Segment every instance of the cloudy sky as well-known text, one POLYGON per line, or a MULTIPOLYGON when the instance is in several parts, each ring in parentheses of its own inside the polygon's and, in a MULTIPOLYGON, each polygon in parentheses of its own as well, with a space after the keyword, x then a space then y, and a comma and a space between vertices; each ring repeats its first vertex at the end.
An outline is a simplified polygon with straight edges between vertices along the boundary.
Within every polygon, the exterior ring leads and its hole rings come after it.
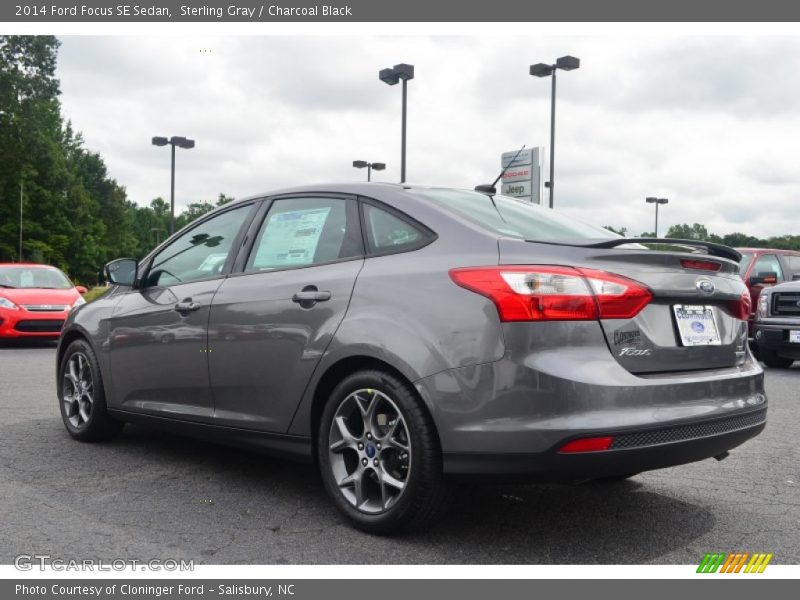
POLYGON ((506 37, 448 36, 426 37, 309 36, 275 37, 105 37, 63 36, 59 64, 64 114, 83 135, 89 148, 102 154, 114 179, 127 188, 130 198, 142 204, 169 193, 169 150, 150 146, 151 135, 184 135, 198 140, 195 150, 177 152, 177 205, 225 194, 238 197, 294 184, 363 179, 366 174, 350 166, 356 158, 389 164, 375 179, 399 180, 400 89, 380 83, 377 70, 402 61, 416 65, 416 79, 409 83, 408 179, 412 182, 467 187, 493 180, 499 170, 499 153, 524 145, 546 145, 549 138, 549 81, 528 76, 528 65, 567 54, 581 57, 581 69, 559 75, 556 156, 557 208, 582 219, 640 232, 652 230, 653 208, 643 198, 654 195, 671 200, 659 220, 662 234, 671 223, 700 222, 718 234, 743 231, 761 236, 800 233, 800 37, 506 37))

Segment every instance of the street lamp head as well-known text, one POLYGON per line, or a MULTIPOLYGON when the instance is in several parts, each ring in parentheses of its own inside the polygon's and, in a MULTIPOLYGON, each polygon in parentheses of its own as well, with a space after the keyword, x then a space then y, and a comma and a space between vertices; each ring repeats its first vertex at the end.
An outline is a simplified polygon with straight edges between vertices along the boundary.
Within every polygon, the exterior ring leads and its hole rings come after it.
POLYGON ((660 198, 656 200, 658 204, 666 204, 670 201, 666 198, 660 198))
POLYGON ((169 140, 165 137, 152 137, 152 144, 156 146, 164 146, 168 144, 169 140))
POLYGON ((360 169, 365 168, 369 165, 368 164, 367 161, 359 160, 355 160, 357 161, 353 161, 353 167, 360 169))
POLYGON ((388 85, 396 85, 399 81, 399 77, 395 70, 390 68, 385 68, 387 69, 382 69, 379 73, 379 79, 388 85))
POLYGON ((414 78, 414 66, 409 64, 402 63, 394 65, 393 69, 397 75, 400 80, 410 80, 414 78))
POLYGON ((530 66, 530 75, 538 77, 545 77, 551 75, 553 71, 553 66, 543 63, 538 63, 530 66))
POLYGON ((384 163, 372 163, 372 169, 374 170, 381 171, 386 169, 386 164, 384 163))
POLYGON ((556 68, 567 71, 578 69, 580 65, 580 59, 572 56, 564 56, 557 59, 556 64, 556 68))
POLYGON ((655 197, 647 197, 646 199, 646 203, 656 203, 658 199, 655 197))
POLYGON ((185 149, 192 149, 195 145, 195 141, 181 136, 174 136, 170 138, 169 143, 175 146, 185 149))

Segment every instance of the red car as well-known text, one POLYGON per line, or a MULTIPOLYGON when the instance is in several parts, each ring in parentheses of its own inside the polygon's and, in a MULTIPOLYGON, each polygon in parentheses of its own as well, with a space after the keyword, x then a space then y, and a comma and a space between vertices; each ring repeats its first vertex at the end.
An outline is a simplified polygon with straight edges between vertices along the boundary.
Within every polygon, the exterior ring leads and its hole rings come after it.
POLYGON ((749 322, 749 333, 752 338, 754 317, 761 291, 765 288, 786 281, 800 280, 800 251, 759 248, 736 248, 743 255, 740 264, 740 275, 750 291, 752 312, 749 322))
POLYGON ((71 310, 75 307, 85 303, 82 294, 86 292, 86 288, 74 285, 65 274, 55 267, 37 264, 17 263, 0 263, 0 338, 58 338, 64 321, 71 310))

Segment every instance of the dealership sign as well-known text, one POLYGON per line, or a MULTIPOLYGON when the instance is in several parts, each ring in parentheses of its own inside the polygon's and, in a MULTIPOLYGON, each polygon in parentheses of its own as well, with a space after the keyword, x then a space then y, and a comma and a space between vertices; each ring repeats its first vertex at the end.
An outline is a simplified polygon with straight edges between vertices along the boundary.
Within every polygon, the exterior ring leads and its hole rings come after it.
POLYGON ((518 198, 539 204, 541 203, 541 159, 543 148, 539 147, 535 147, 506 152, 501 155, 501 168, 506 169, 502 177, 502 183, 501 194, 518 198))

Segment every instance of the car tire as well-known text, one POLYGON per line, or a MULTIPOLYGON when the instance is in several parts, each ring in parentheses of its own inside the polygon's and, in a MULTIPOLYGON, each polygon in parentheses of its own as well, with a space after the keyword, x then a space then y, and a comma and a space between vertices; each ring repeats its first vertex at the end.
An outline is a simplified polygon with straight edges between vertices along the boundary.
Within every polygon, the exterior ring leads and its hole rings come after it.
POLYGON ((84 340, 76 340, 69 345, 63 356, 59 365, 57 384, 58 399, 63 422, 69 434, 75 439, 87 442, 105 441, 117 436, 125 424, 108 415, 102 377, 96 356, 90 345, 84 340))
POLYGON ((779 368, 783 369, 791 367, 794 361, 794 359, 782 357, 772 350, 762 348, 760 351, 760 358, 768 368, 779 368))
POLYGON ((336 386, 324 408, 317 437, 317 457, 325 489, 335 506, 355 527, 370 533, 383 535, 420 529, 432 521, 438 514, 444 503, 446 488, 442 476, 442 454, 435 428, 423 404, 412 387, 392 374, 377 370, 356 372, 347 377, 336 386))

